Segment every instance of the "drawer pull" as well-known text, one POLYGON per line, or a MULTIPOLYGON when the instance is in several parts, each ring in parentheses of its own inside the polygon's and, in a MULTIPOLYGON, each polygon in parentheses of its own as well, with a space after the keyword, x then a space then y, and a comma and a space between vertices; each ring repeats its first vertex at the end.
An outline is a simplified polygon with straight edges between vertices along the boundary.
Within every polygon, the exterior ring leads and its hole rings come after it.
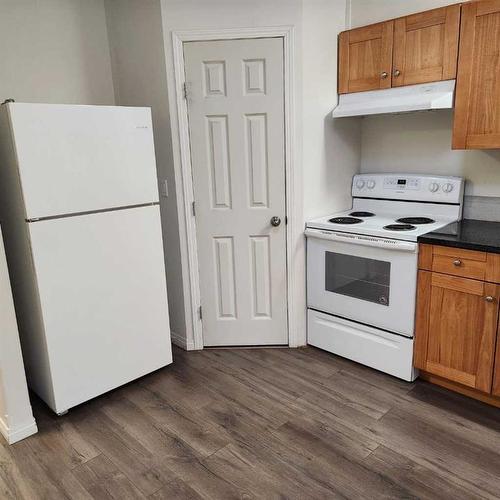
POLYGON ((458 267, 462 265, 462 261, 459 259, 457 259, 453 261, 454 266, 458 267))
POLYGON ((492 296, 486 296, 485 299, 486 301, 491 303, 495 301, 495 298, 492 296))

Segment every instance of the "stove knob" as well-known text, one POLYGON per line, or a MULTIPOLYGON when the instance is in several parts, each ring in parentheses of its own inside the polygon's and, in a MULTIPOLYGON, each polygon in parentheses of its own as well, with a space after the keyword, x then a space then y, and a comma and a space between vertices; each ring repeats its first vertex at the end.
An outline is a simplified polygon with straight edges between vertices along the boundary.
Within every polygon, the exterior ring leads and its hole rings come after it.
POLYGON ((432 182, 429 186, 429 191, 431 191, 433 193, 437 192, 439 189, 439 184, 435 182, 432 182))
POLYGON ((367 187, 368 189, 372 189, 374 188, 376 183, 375 182, 374 180, 368 180, 367 183, 367 187))
POLYGON ((442 188, 443 192, 448 193, 450 193, 453 189, 454 188, 453 184, 449 183, 445 183, 442 188))
POLYGON ((362 179, 358 179, 356 182, 356 188, 358 189, 362 189, 365 185, 365 181, 362 179))

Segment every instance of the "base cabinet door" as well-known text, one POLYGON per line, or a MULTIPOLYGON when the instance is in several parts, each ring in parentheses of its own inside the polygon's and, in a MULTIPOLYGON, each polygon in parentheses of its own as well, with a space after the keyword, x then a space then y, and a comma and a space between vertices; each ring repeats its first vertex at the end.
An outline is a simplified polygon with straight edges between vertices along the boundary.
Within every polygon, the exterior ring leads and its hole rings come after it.
POLYGON ((500 0, 482 0, 484 1, 466 3, 462 7, 462 14, 458 68, 452 149, 500 149, 500 0))
POLYGON ((417 315, 415 362, 416 367, 445 379, 488 393, 492 391, 493 369, 494 365, 498 318, 498 301, 500 294, 500 286, 475 280, 425 271, 419 271, 419 291, 417 315))
POLYGON ((495 362, 495 366, 493 382, 492 391, 492 395, 500 397, 500 323, 498 327, 497 340, 496 353, 495 362))

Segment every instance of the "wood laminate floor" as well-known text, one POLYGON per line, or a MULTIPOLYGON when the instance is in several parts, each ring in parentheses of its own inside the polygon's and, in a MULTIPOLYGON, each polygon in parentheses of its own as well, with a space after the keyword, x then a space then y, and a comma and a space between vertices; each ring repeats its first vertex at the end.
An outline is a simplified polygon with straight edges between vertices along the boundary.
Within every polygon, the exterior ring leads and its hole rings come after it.
POLYGON ((449 499, 500 498, 500 410, 421 382, 409 384, 313 348, 299 349, 208 350, 188 353, 175 349, 175 364, 57 417, 39 402, 33 401, 40 433, 9 448, 0 438, 0 499, 122 499, 330 498, 445 498, 449 499))

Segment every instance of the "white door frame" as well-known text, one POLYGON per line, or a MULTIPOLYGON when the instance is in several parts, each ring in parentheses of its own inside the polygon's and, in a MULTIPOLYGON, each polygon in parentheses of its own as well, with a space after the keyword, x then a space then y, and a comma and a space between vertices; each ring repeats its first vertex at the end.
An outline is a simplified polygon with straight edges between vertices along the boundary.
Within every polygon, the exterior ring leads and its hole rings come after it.
POLYGON ((177 206, 183 217, 179 216, 180 239, 185 239, 186 249, 184 261, 188 268, 186 276, 189 281, 190 305, 186 305, 185 310, 189 313, 193 331, 193 338, 181 343, 188 349, 203 349, 202 323, 199 317, 200 289, 198 266, 198 252, 195 219, 192 212, 192 204, 194 200, 187 103, 184 97, 184 83, 185 67, 183 49, 183 42, 279 37, 284 39, 285 153, 287 237, 287 292, 288 342, 291 347, 306 345, 306 310, 304 289, 305 285, 305 265, 303 258, 305 242, 303 232, 302 195, 301 183, 297 181, 299 164, 295 137, 294 26, 278 26, 280 27, 182 30, 172 32, 172 40, 175 86, 175 101, 177 110, 176 123, 178 131, 179 150, 177 162, 174 153, 174 167, 176 171, 176 178, 182 182, 176 182, 177 206))

